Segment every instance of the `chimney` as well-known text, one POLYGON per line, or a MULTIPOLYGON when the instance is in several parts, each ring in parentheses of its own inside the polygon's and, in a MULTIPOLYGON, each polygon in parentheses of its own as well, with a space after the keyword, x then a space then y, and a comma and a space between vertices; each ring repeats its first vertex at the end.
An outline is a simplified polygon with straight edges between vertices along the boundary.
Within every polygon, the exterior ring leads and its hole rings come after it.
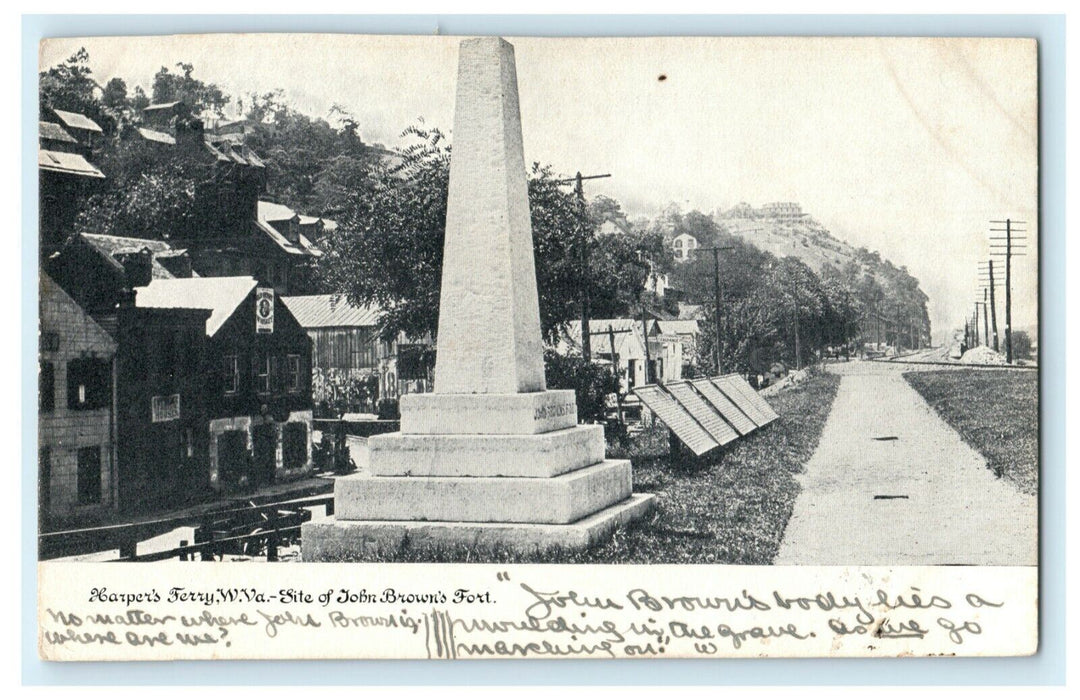
POLYGON ((159 256, 157 258, 158 262, 171 274, 177 278, 192 278, 192 268, 191 259, 188 253, 185 252, 180 254, 174 254, 159 256))
POLYGON ((152 279, 153 254, 147 247, 141 250, 127 253, 120 253, 114 257, 123 265, 125 273, 125 281, 128 288, 142 287, 148 285, 152 279))
POLYGON ((182 117, 178 116, 175 122, 175 137, 178 146, 195 147, 202 148, 204 143, 204 125, 202 120, 194 117, 182 117))

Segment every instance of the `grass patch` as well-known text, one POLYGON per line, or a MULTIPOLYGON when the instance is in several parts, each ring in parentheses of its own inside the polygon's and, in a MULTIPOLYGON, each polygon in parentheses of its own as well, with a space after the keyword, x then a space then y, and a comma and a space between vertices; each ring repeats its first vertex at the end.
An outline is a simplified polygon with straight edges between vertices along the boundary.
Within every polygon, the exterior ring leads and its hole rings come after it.
POLYGON ((398 552, 375 556, 358 551, 341 555, 343 561, 546 563, 608 563, 641 564, 672 563, 770 564, 775 558, 799 488, 793 476, 801 471, 815 449, 839 385, 839 376, 823 373, 768 399, 781 418, 733 444, 723 455, 709 463, 677 460, 668 454, 667 430, 659 427, 636 437, 623 456, 633 460, 635 491, 656 493, 658 502, 652 516, 615 532, 607 541, 583 552, 552 551, 524 556, 509 550, 479 550, 464 547, 420 549, 407 544, 398 552))
POLYGON ((971 369, 904 373, 904 378, 965 441, 986 458, 988 467, 998 476, 1008 480, 1024 493, 1034 495, 1038 489, 1038 376, 1036 372, 1000 371, 971 369))

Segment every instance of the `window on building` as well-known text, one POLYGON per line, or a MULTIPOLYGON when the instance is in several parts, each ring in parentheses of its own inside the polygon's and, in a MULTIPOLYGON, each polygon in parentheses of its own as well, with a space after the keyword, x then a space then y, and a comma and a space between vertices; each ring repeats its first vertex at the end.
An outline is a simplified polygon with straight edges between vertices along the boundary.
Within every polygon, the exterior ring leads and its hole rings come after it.
POLYGON ((282 451, 283 465, 285 469, 300 469, 306 465, 308 457, 307 447, 308 441, 308 425, 303 422, 288 422, 282 428, 282 451))
POLYGON ((67 369, 68 408, 75 410, 91 410, 109 407, 111 403, 111 363, 107 360, 96 358, 79 358, 68 361, 67 369))
POLYGON ((101 446, 93 446, 78 449, 77 454, 77 480, 78 502, 80 506, 101 503, 101 446))
POLYGON ((228 395, 239 393, 240 376, 238 358, 236 354, 228 354, 223 357, 223 379, 224 393, 228 395))
POLYGON ((287 391, 294 393, 299 391, 301 387, 301 359, 299 355, 287 355, 287 391))
POLYGON ((55 374, 53 362, 41 361, 39 367, 39 411, 42 413, 47 413, 54 410, 55 402, 55 374))
POLYGON ((256 351, 253 358, 253 364, 256 392, 262 394, 269 394, 271 390, 271 363, 269 354, 264 352, 256 351))
POLYGON ((180 440, 180 457, 189 459, 194 456, 194 430, 190 427, 186 427, 181 431, 180 440))
POLYGON ((299 220, 295 218, 289 222, 289 240, 293 242, 297 242, 299 237, 300 227, 299 220))

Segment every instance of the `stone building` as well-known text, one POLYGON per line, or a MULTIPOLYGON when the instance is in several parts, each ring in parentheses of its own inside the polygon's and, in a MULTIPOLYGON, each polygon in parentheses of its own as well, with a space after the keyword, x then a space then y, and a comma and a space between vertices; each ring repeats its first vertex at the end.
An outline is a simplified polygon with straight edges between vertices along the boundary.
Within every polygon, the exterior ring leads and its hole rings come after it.
POLYGON ((90 519, 116 507, 116 498, 115 366, 116 341, 56 283, 42 270, 39 279, 39 400, 38 423, 39 449, 39 512, 43 523, 60 524, 90 519))

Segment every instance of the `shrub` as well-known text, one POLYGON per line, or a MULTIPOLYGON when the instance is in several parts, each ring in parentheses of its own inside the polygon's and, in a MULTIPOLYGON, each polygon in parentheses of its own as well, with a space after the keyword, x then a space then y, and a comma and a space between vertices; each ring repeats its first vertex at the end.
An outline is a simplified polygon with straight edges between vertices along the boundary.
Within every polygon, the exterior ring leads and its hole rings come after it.
POLYGON ((1011 341, 1013 354, 1015 359, 1025 360, 1031 359, 1033 348, 1033 344, 1031 338, 1027 332, 1023 331, 1013 331, 1011 334, 1011 341))
POLYGON ((571 389, 575 391, 579 421, 587 423, 604 423, 606 419, 606 396, 618 392, 618 382, 609 367, 586 362, 581 356, 564 356, 548 349, 545 353, 545 368, 547 387, 551 389, 571 389))

